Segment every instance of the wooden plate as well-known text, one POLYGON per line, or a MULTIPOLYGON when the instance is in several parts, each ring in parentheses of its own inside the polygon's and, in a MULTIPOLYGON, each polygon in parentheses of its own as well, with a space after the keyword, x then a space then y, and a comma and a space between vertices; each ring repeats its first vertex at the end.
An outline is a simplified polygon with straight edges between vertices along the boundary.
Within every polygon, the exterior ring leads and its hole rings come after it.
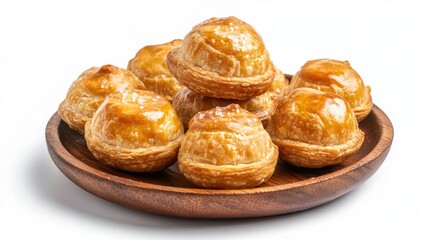
POLYGON ((257 188, 236 190, 211 190, 198 188, 189 183, 179 171, 176 164, 159 173, 147 174, 137 174, 112 169, 98 162, 88 150, 83 136, 68 127, 55 113, 49 121, 46 128, 46 139, 50 155, 57 166, 67 177, 80 187, 93 194, 107 200, 127 207, 158 214, 184 217, 207 218, 237 218, 276 215, 302 210, 317 206, 330 201, 350 191, 365 181, 380 167, 387 155, 393 139, 393 128, 391 122, 381 109, 374 105, 373 110, 367 118, 360 123, 360 127, 365 133, 365 140, 360 150, 354 155, 339 165, 318 169, 306 169, 294 167, 279 161, 275 172, 269 181, 257 188))

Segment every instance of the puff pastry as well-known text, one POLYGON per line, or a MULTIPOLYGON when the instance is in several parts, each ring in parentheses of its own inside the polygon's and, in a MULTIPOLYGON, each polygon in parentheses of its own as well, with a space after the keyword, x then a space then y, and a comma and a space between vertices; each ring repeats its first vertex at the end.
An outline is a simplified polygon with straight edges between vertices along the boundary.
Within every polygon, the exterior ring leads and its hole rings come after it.
POLYGON ((91 120, 86 123, 85 132, 85 138, 87 142, 88 149, 93 153, 94 157, 110 166, 114 168, 135 172, 152 172, 164 169, 175 162, 179 147, 184 134, 184 130, 179 118, 172 107, 169 101, 157 94, 150 91, 138 90, 109 95, 98 109, 91 120))
POLYGON ((319 59, 306 62, 291 80, 290 86, 291 90, 301 87, 308 87, 327 92, 336 93, 345 99, 350 105, 358 120, 359 121, 363 120, 370 112, 372 108, 372 99, 370 93, 371 90, 369 86, 365 86, 360 76, 350 65, 348 61, 340 61, 328 59, 319 59))
POLYGON ((170 42, 157 45, 152 45, 146 46, 139 50, 134 58, 129 61, 127 69, 134 73, 145 85, 148 90, 155 92, 165 97, 167 100, 172 101, 174 94, 179 90, 182 85, 179 81, 177 81, 167 68, 166 61, 166 56, 172 49, 181 46, 182 40, 177 39, 170 42))
POLYGON ((263 93, 269 89, 274 77, 275 71, 270 59, 268 52, 259 34, 248 24, 234 17, 226 18, 212 18, 197 25, 186 35, 181 46, 172 50, 167 56, 167 65, 172 74, 187 87, 200 95, 217 98, 245 100, 263 93))
POLYGON ((73 129, 83 134, 85 123, 92 117, 94 113, 104 100, 106 96, 112 93, 122 92, 126 90, 140 89, 141 90, 145 89, 144 84, 130 71, 110 65, 105 65, 101 67, 93 67, 83 72, 72 84, 63 102, 59 105, 58 112, 59 116, 73 129))
POLYGON ((289 81, 287 81, 285 76, 282 71, 275 66, 274 65, 275 71, 275 76, 268 92, 270 96, 273 100, 277 100, 288 93, 289 83, 289 81))
POLYGON ((336 94, 324 92, 308 88, 298 88, 287 96, 280 99, 276 110, 267 126, 267 130, 270 134, 274 143, 278 146, 281 159, 295 166, 311 168, 318 168, 339 163, 346 159, 358 150, 362 145, 364 138, 364 134, 358 127, 358 122, 349 105, 345 100, 336 94))
POLYGON ((201 111, 208 110, 219 106, 223 107, 233 103, 235 103, 254 114, 262 121, 263 125, 267 124, 270 116, 272 115, 275 109, 275 101, 272 100, 268 92, 258 96, 252 98, 248 100, 240 100, 220 99, 202 96, 197 94, 185 87, 182 87, 177 93, 174 97, 172 104, 174 108, 179 116, 184 126, 187 127, 190 120, 195 114, 201 111))
POLYGON ((253 114, 243 109, 238 104, 232 104, 226 107, 217 107, 214 109, 197 113, 192 119, 179 151, 178 160, 179 169, 189 181, 198 186, 206 188, 244 188, 257 186, 269 179, 274 172, 278 156, 278 149, 272 142, 269 135, 263 127, 259 119, 253 114))

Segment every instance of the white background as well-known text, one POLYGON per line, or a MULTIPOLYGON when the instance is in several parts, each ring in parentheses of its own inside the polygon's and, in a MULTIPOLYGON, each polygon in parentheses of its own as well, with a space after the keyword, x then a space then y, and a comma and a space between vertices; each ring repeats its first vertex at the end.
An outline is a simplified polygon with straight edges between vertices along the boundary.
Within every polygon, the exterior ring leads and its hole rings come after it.
POLYGON ((356 239, 429 239, 428 220, 428 137, 429 86, 428 82, 429 56, 429 3, 422 1, 286 1, 169 1, 145 1, 0 1, 0 167, 0 215, 1 239, 160 239, 236 239, 240 237, 250 239, 356 239), (253 219, 221 220, 197 220, 163 217, 130 210, 102 200, 82 190, 67 179, 54 165, 48 154, 44 137, 46 123, 64 97, 72 81, 83 71, 92 66, 100 66, 108 63, 124 67, 139 49, 145 45, 161 43, 183 37, 197 23, 209 18, 234 15, 251 24, 262 36, 274 63, 286 73, 295 73, 305 61, 317 58, 347 59, 371 87, 374 102, 387 113, 394 125, 395 135, 393 146, 385 162, 372 178, 346 196, 323 206, 306 211, 287 215, 253 219))

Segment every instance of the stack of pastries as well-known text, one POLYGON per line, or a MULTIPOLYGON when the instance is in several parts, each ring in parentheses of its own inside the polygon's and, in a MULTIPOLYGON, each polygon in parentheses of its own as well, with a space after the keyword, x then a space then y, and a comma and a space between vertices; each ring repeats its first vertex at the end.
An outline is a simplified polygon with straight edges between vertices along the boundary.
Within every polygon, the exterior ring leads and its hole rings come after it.
POLYGON ((309 61, 294 75, 289 84, 284 75, 272 62, 261 37, 252 26, 235 17, 209 19, 195 26, 183 39, 141 48, 125 69, 109 65, 91 68, 82 73, 73 83, 58 110, 59 115, 70 127, 84 136, 89 150, 97 160, 113 168, 140 173, 160 171, 177 162, 180 171, 187 180, 197 186, 205 188, 251 188, 266 182, 274 172, 279 158, 292 165, 308 168, 319 168, 340 163, 355 153, 362 145, 365 136, 357 124, 371 112, 372 104, 370 90, 347 61, 320 59, 309 61))
POLYGON ((173 98, 173 105, 186 128, 190 119, 198 112, 218 106, 226 106, 234 103, 255 114, 265 125, 275 109, 275 100, 283 96, 286 86, 285 77, 281 71, 272 64, 269 54, 260 36, 252 26, 234 17, 226 18, 212 18, 197 25, 185 36, 182 45, 172 50, 167 56, 167 65, 170 71, 184 86, 173 98))

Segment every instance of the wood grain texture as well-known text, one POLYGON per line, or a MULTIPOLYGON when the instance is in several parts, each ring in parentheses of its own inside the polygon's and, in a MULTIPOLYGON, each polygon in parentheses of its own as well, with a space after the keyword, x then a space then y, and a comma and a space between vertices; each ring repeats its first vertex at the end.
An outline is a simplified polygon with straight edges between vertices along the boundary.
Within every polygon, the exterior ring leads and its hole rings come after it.
POLYGON ((290 166, 280 160, 271 179, 259 187, 250 189, 232 190, 213 190, 197 188, 187 181, 179 171, 176 164, 163 171, 149 174, 139 174, 116 170, 104 165, 96 160, 88 150, 83 136, 68 127, 55 113, 49 121, 46 128, 46 139, 49 152, 54 162, 61 171, 73 182, 90 193, 107 200, 127 207, 153 213, 174 216, 198 218, 239 218, 265 216, 283 214, 311 208, 326 203, 347 193, 368 179, 380 166, 388 154, 393 138, 393 128, 391 122, 381 109, 374 105, 373 110, 367 118, 360 123, 360 127, 365 133, 365 140, 360 150, 341 164, 320 169, 307 169, 290 166))

